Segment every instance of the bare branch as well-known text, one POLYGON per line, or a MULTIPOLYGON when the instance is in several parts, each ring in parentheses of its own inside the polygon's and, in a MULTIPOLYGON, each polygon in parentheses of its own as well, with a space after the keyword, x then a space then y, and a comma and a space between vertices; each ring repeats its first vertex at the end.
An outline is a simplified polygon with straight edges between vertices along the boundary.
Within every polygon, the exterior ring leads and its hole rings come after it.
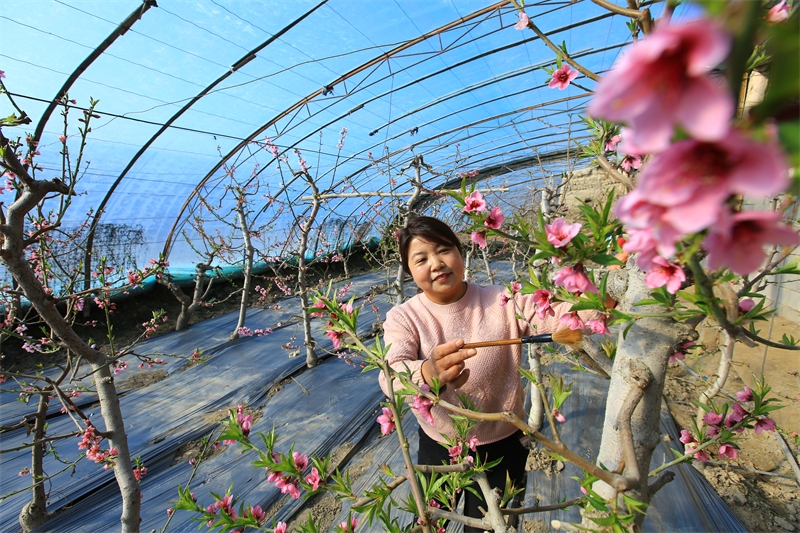
MULTIPOLYGON (((563 56, 565 61, 570 65, 587 77, 595 81, 599 81, 599 76, 579 64, 566 53, 560 49, 535 25, 530 18, 528 22, 528 27, 532 29, 541 40, 547 46, 557 54, 563 56)), ((525 10, 518 4, 516 0, 511 0, 511 2, 521 13, 525 10)))
POLYGON ((624 185, 628 191, 632 190, 634 187, 633 181, 613 167, 609 161, 601 154, 597 154, 595 157, 599 165, 616 181, 624 185))

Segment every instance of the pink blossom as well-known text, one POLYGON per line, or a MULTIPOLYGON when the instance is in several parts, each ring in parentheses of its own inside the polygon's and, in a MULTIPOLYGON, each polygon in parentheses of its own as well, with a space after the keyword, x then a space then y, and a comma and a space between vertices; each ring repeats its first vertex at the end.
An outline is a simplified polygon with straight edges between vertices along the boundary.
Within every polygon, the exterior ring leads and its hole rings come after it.
POLYGON ((480 249, 486 249, 486 231, 477 232, 479 231, 474 231, 471 235, 471 241, 479 245, 480 249))
MULTIPOLYGON (((313 308, 322 310, 326 308, 325 303, 325 302, 321 300, 316 300, 312 306, 313 308)), ((324 312, 312 312, 314 313, 310 313, 310 317, 314 318, 318 318, 324 316, 324 312)))
POLYGON ((502 225, 504 221, 504 216, 501 211, 500 207, 495 206, 491 209, 484 223, 485 226, 492 229, 499 229, 502 225))
POLYGON ((607 326, 606 321, 606 317, 604 316, 599 319, 592 319, 586 322, 586 325, 590 328, 592 332, 601 335, 610 335, 611 333, 607 326))
POLYGON ((260 506, 256 505, 258 506, 254 506, 249 507, 245 514, 248 515, 260 523, 265 519, 266 515, 260 506))
POLYGON ((313 492, 317 490, 321 481, 321 478, 318 471, 315 467, 312 467, 310 474, 305 477, 305 481, 311 485, 313 492))
POLYGON ((703 418, 704 422, 712 426, 718 426, 722 423, 723 419, 723 415, 712 411, 709 411, 703 418))
POLYGON ((698 460, 703 463, 708 462, 709 458, 708 454, 704 451, 699 451, 694 454, 694 458, 698 460))
POLYGON ((738 450, 734 447, 728 444, 724 444, 720 446, 718 453, 720 457, 727 457, 732 460, 736 459, 738 455, 738 450))
POLYGON ((753 396, 752 391, 749 387, 745 386, 743 390, 736 393, 736 397, 739 402, 749 402, 754 400, 753 396))
POLYGON ((383 435, 387 435, 392 432, 395 428, 395 424, 393 414, 389 408, 383 406, 382 411, 382 415, 378 416, 376 421, 380 424, 381 428, 381 432, 383 435))
POLYGON ((298 486, 294 483, 286 483, 284 487, 280 491, 285 494, 289 494, 293 499, 298 499, 300 496, 300 492, 298 486))
POLYGON ((287 533, 287 524, 284 522, 278 522, 275 527, 273 531, 275 532, 273 533, 287 533))
POLYGON ((695 346, 695 342, 689 341, 685 342, 678 347, 676 351, 669 359, 668 363, 674 363, 680 360, 684 360, 689 348, 695 346))
POLYGON ((478 444, 478 440, 476 436, 473 435, 468 441, 467 444, 471 451, 476 451, 476 448, 478 444))
MULTIPOLYGON (((434 421, 430 411, 433 404, 432 401, 425 397, 421 396, 415 396, 412 404, 412 408, 418 411, 420 415, 428 424, 433 425, 434 421)), ((429 388, 425 383, 420 387, 427 392, 429 388)))
POLYGON ((588 113, 594 117, 627 124, 630 128, 623 133, 627 153, 656 153, 667 147, 676 124, 680 124, 693 138, 710 141, 719 139, 727 133, 734 110, 733 98, 727 89, 706 76, 728 55, 732 41, 716 22, 708 19, 699 19, 685 23, 675 24, 662 20, 651 34, 632 45, 617 62, 614 68, 601 79, 596 88, 595 95, 588 108, 588 113))
POLYGON ((745 299, 739 300, 739 309, 742 313, 746 313, 752 310, 755 306, 755 301, 749 298, 745 299))
POLYGON ((529 17, 524 12, 520 11, 519 14, 519 21, 515 24, 514 29, 519 30, 524 30, 528 25, 529 21, 529 17))
POLYGON ((620 136, 619 135, 615 135, 610 138, 607 142, 605 146, 605 150, 608 151, 616 151, 618 145, 621 141, 622 140, 620 136))
POLYGON ((675 243, 682 237, 683 233, 676 228, 668 218, 669 211, 666 207, 653 203, 650 198, 642 194, 640 190, 636 189, 620 199, 615 209, 616 216, 628 226, 630 240, 623 246, 623 250, 629 253, 641 252, 637 263, 643 270, 650 270, 643 263, 648 265, 652 258, 659 254, 665 257, 671 257, 676 251, 675 243))
POLYGON ((708 252, 708 266, 712 269, 726 267, 739 275, 747 275, 759 268, 766 258, 764 245, 800 245, 800 235, 789 227, 780 223, 781 214, 773 212, 747 211, 728 216, 723 216, 718 224, 714 226, 703 243, 708 252))
POLYGON ((346 521, 342 521, 340 524, 341 529, 348 533, 354 532, 359 522, 357 518, 350 516, 350 524, 346 521))
POLYGON ((336 351, 342 347, 342 339, 344 332, 335 330, 326 330, 325 333, 332 342, 333 343, 333 347, 336 351))
POLYGON ((461 455, 463 448, 461 444, 458 444, 448 449, 448 453, 452 460, 453 459, 458 457, 461 455))
POLYGON ((785 20, 789 17, 790 7, 786 4, 786 0, 780 0, 782 1, 770 8, 766 17, 766 20, 770 22, 775 23, 781 22, 785 20))
POLYGON ((641 172, 637 189, 643 197, 667 210, 662 215, 664 222, 684 234, 700 231, 716 223, 721 215, 725 199, 732 194, 770 196, 785 190, 789 184, 786 159, 775 142, 763 143, 755 142, 736 130, 732 130, 717 142, 702 142, 690 139, 677 142, 665 151, 655 156, 647 167, 641 172))
POLYGON ((563 423, 566 421, 566 418, 558 409, 554 408, 553 411, 553 415, 556 421, 563 423))
POLYGON ((765 417, 761 417, 756 420, 754 427, 756 434, 759 434, 763 431, 775 431, 775 421, 769 418, 765 417))
POLYGON ((518 282, 512 282, 510 285, 511 290, 512 294, 515 294, 519 292, 522 288, 522 284, 518 282))
POLYGON ((548 242, 557 248, 565 247, 578 233, 583 225, 580 223, 568 224, 564 218, 558 218, 551 224, 546 224, 545 229, 548 242))
POLYGON ((293 459, 295 466, 299 471, 303 471, 308 465, 308 456, 304 454, 297 452, 293 452, 293 459))
POLYGON ((579 316, 577 312, 571 312, 563 315, 559 318, 560 322, 567 325, 571 330, 581 330, 586 328, 586 325, 583 321, 579 316))
POLYGON ((735 425, 742 421, 744 417, 747 413, 742 406, 738 403, 733 403, 731 406, 731 411, 728 415, 725 422, 727 428, 731 429, 730 428, 735 425))
POLYGON ((555 316, 555 313, 551 306, 551 299, 552 295, 547 289, 538 289, 533 293, 532 298, 536 307, 536 312, 540 319, 544 320, 547 315, 551 316, 555 316))
POLYGON ((689 444, 696 441, 695 440, 694 438, 688 430, 683 429, 681 432, 680 442, 684 444, 689 444))
POLYGON ((582 264, 577 264, 572 267, 566 267, 557 272, 553 279, 553 283, 558 286, 562 286, 568 291, 572 293, 578 292, 585 293, 583 292, 599 293, 598 289, 584 273, 582 264))
POLYGON ((463 213, 485 211, 487 207, 487 204, 482 195, 479 191, 474 191, 465 198, 465 206, 463 209, 463 213))
POLYGON ((502 307, 504 307, 512 298, 504 293, 504 294, 501 295, 501 299, 499 305, 502 307))
POLYGON ((674 294, 679 290, 682 283, 687 279, 681 267, 667 260, 660 256, 656 256, 652 260, 653 267, 645 276, 644 280, 645 284, 648 288, 657 288, 665 285, 669 293, 674 294))
POLYGON ((620 165, 625 172, 630 173, 632 169, 640 169, 642 165, 642 160, 641 156, 632 154, 627 154, 623 159, 620 164, 620 165))
POLYGON ((555 70, 552 75, 552 78, 548 85, 549 88, 557 88, 560 90, 566 89, 570 84, 580 73, 576 70, 571 70, 569 64, 565 63, 560 68, 555 70))

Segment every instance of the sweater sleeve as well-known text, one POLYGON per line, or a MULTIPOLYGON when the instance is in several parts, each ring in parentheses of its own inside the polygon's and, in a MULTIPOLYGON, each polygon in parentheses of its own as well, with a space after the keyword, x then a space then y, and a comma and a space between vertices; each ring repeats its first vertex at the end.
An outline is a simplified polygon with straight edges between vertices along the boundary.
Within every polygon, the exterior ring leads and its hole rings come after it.
MULTIPOLYGON (((396 307, 387 313, 387 317, 384 323, 384 345, 388 346, 387 359, 391 368, 399 372, 412 371, 412 381, 420 385, 425 382, 420 371, 424 360, 419 358, 420 343, 418 334, 415 328, 406 315, 396 307)), ((389 390, 386 378, 383 372, 379 374, 379 383, 386 396, 389 397, 389 390)), ((402 383, 396 378, 392 384, 395 391, 402 387, 402 383)))

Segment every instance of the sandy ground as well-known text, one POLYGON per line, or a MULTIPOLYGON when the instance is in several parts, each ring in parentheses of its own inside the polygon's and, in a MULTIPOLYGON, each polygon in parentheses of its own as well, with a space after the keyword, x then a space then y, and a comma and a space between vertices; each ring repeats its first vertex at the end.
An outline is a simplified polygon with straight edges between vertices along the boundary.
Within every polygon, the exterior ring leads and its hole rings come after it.
MULTIPOLYGON (((780 432, 767 432, 757 435, 751 430, 745 430, 739 443, 741 450, 739 457, 727 465, 707 465, 702 472, 751 532, 789 532, 800 531, 800 475, 793 472, 790 456, 800 462, 800 448, 796 436, 800 431, 800 352, 762 346, 750 348, 738 342, 734 352, 732 369, 724 389, 729 394, 734 394, 746 385, 752 388, 755 380, 763 374, 772 388, 771 395, 781 400, 783 408, 772 413, 780 432)), ((708 352, 695 356, 687 356, 686 365, 701 377, 697 377, 681 365, 672 365, 665 395, 671 411, 679 426, 690 430, 697 406, 692 402, 716 379, 719 363, 719 352, 715 351, 720 336, 716 329, 706 328, 701 333, 700 342, 706 346, 708 352)), ((757 326, 762 336, 778 342, 784 334, 798 336, 800 325, 780 317, 774 317, 771 322, 760 322, 757 326)), ((731 402, 723 393, 714 399, 716 403, 731 402)))

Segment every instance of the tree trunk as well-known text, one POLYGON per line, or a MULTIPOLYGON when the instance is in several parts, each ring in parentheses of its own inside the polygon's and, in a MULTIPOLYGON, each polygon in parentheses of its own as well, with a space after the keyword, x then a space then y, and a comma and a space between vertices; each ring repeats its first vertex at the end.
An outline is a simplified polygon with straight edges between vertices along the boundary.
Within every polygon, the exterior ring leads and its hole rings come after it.
POLYGON ((239 330, 244 327, 249 299, 249 294, 252 281, 252 267, 254 259, 255 250, 252 243, 243 204, 240 202, 237 209, 240 221, 240 226, 245 246, 245 252, 243 272, 243 289, 238 321, 235 329, 229 338, 233 340, 239 337, 239 330))
POLYGON ((0 143, 5 149, 3 161, 16 171, 17 177, 24 183, 25 189, 18 199, 7 209, 5 223, 0 224, 1 243, 0 260, 14 278, 43 321, 47 323, 64 348, 91 363, 94 370, 97 393, 110 444, 118 450, 119 456, 114 471, 121 492, 123 507, 121 520, 123 533, 139 533, 141 498, 139 485, 134 475, 121 410, 107 359, 101 352, 93 349, 75 333, 71 326, 57 310, 54 299, 47 294, 24 256, 24 251, 28 244, 24 238, 25 217, 48 193, 70 194, 70 189, 60 180, 44 181, 33 180, 15 158, 6 138, 0 132, 0 143))
POLYGON ((298 283, 300 291, 304 336, 304 343, 306 350, 306 364, 308 368, 315 367, 318 363, 318 357, 315 350, 315 343, 311 331, 311 318, 308 312, 310 307, 309 303, 308 294, 307 278, 306 274, 307 268, 305 257, 308 247, 308 238, 313 224, 320 207, 319 191, 311 176, 306 171, 305 176, 313 191, 311 212, 308 218, 301 227, 301 237, 300 248, 298 256, 298 283))
MULTIPOLYGON (((660 410, 668 360, 678 342, 689 337, 693 328, 663 317, 646 317, 636 320, 623 339, 623 330, 619 335, 617 352, 613 367, 606 406, 604 428, 597 463, 613 471, 619 469, 623 462, 624 448, 632 448, 636 461, 626 461, 623 474, 633 478, 638 485, 625 493, 642 502, 649 503, 651 496, 647 482, 647 475, 653 451, 661 438, 659 427, 660 410), (630 419, 632 437, 631 442, 621 438, 618 415, 626 400, 641 385, 635 380, 637 374, 649 374, 649 382, 630 419)), ((644 277, 641 271, 629 269, 628 289, 620 306, 622 311, 631 310, 641 313, 661 313, 667 310, 657 306, 635 306, 635 302, 648 297, 650 291, 644 284, 644 277)), ((601 495, 609 500, 615 497, 615 490, 603 482, 598 481, 593 488, 601 495)), ((584 518, 584 526, 595 525, 584 518)), ((643 519, 637 516, 637 528, 643 519)))
POLYGON ((46 507, 46 494, 44 484, 44 472, 43 467, 44 451, 46 444, 41 442, 45 435, 46 417, 49 404, 49 392, 45 390, 40 393, 31 440, 35 443, 31 448, 31 474, 33 485, 32 500, 24 506, 19 516, 19 523, 25 532, 31 531, 46 521, 49 517, 46 507))
POLYGON ((95 383, 109 445, 117 449, 119 455, 114 468, 114 473, 122 495, 123 507, 121 519, 123 533, 138 533, 139 529, 141 500, 139 485, 133 473, 133 468, 120 406, 108 360, 102 353, 91 348, 72 329, 57 310, 53 299, 46 294, 29 265, 22 257, 21 253, 14 259, 8 258, 5 252, 14 245, 6 232, 6 241, 3 251, 2 260, 7 269, 18 281, 25 294, 38 314, 51 328, 60 341, 62 346, 91 364, 95 377, 95 383))

